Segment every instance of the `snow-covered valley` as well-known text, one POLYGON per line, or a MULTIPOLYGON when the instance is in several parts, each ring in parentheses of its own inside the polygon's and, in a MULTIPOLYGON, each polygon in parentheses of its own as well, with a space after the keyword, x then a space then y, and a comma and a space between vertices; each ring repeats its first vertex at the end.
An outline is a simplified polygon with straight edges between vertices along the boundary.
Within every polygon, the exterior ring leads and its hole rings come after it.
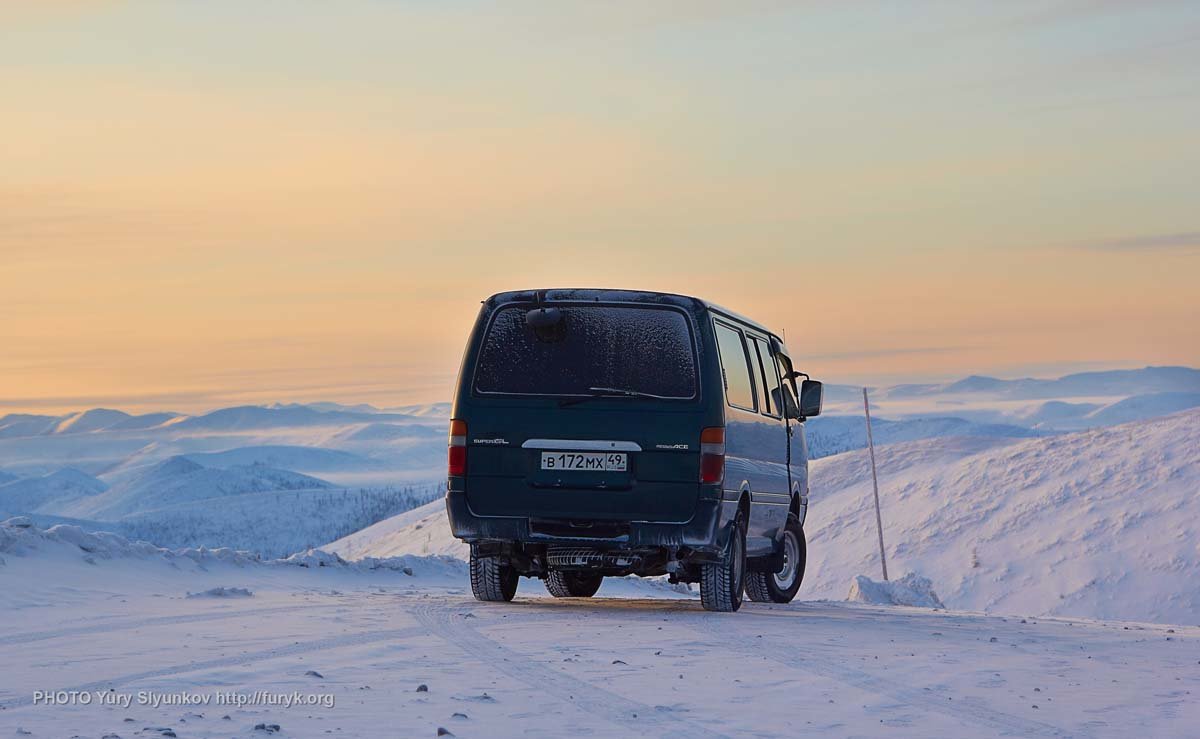
POLYGON ((0 419, 0 516, 27 515, 40 524, 71 523, 93 531, 104 530, 174 548, 202 546, 247 549, 268 556, 282 556, 325 543, 440 496, 445 440, 445 404, 380 411, 367 406, 316 405, 226 408, 196 417, 163 412, 138 416, 100 409, 60 417, 12 415, 0 419))

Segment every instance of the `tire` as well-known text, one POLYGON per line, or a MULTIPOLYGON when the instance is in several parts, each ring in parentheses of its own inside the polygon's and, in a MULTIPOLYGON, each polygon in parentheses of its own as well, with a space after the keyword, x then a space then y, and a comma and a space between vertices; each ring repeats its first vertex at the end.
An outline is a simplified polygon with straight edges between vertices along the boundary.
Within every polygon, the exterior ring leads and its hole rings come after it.
POLYGON ((745 523, 740 513, 733 525, 725 551, 718 562, 701 565, 700 590, 702 606, 706 610, 720 612, 735 612, 741 607, 746 570, 745 543, 745 523))
POLYGON ((504 602, 511 601, 515 594, 519 578, 519 574, 514 567, 501 561, 497 556, 478 556, 476 545, 471 545, 469 566, 472 592, 477 600, 491 602, 504 602))
POLYGON ((752 601, 759 602, 788 603, 793 600, 801 585, 804 575, 806 563, 806 541, 802 527, 794 515, 789 514, 788 520, 784 533, 784 567, 779 573, 763 572, 748 572, 746 579, 746 594, 752 601))
POLYGON ((553 597, 579 597, 583 598, 592 597, 598 590, 603 580, 603 575, 582 573, 566 571, 551 571, 545 581, 546 588, 553 597))

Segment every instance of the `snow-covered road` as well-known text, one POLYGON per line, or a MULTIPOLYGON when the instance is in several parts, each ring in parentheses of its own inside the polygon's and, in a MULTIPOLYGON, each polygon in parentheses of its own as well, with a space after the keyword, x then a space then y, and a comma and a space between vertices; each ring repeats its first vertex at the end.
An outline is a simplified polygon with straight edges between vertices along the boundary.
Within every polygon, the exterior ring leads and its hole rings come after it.
POLYGON ((22 730, 36 737, 266 737, 435 737, 440 727, 460 737, 535 736, 1003 736, 1185 736, 1200 723, 1200 628, 1013 618, 825 602, 769 607, 750 603, 733 615, 704 613, 696 599, 680 599, 664 589, 616 582, 591 601, 544 598, 538 583, 525 580, 514 604, 482 604, 471 599, 454 567, 432 567, 409 576, 397 571, 227 565, 114 559, 88 564, 38 556, 11 558, 0 572, 1 611, 0 737, 22 730), (217 705, 219 695, 251 698, 256 693, 313 696, 316 705, 270 706, 217 705), (34 691, 101 691, 108 701, 133 700, 132 706, 106 705, 94 692, 88 705, 42 705, 34 691), (249 588, 250 597, 185 597, 218 585, 249 588), (139 698, 179 699, 208 697, 208 705, 138 705, 139 698))

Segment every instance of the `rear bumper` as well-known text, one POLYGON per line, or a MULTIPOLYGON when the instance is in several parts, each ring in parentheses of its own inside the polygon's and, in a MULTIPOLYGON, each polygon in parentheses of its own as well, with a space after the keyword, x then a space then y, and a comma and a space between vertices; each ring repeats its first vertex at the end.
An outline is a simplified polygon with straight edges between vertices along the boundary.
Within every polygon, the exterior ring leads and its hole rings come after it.
POLYGON ((681 523, 628 522, 628 534, 613 538, 598 538, 583 536, 560 536, 532 531, 529 518, 480 516, 471 512, 463 490, 449 490, 446 497, 446 507, 453 536, 468 542, 497 541, 530 544, 550 544, 587 545, 600 548, 607 547, 627 549, 650 547, 684 547, 705 551, 716 551, 719 547, 719 537, 722 509, 721 500, 699 499, 691 520, 681 523))

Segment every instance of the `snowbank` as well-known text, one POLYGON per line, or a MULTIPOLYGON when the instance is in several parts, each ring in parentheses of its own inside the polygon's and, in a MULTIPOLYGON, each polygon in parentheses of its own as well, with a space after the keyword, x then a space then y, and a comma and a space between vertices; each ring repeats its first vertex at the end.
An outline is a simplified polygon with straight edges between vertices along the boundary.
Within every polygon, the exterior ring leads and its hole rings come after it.
POLYGON ((930 580, 915 573, 909 573, 898 580, 879 582, 862 575, 857 575, 845 600, 878 605, 893 605, 935 608, 945 608, 934 591, 930 580))
POLYGON ((346 558, 355 560, 366 557, 391 557, 401 555, 439 555, 453 557, 464 560, 469 557, 469 547, 451 534, 443 498, 432 502, 375 524, 362 530, 326 545, 320 548, 346 558))
POLYGON ((191 599, 200 598, 246 598, 253 597, 253 593, 246 588, 218 586, 204 591, 193 593, 189 592, 186 597, 191 599))

